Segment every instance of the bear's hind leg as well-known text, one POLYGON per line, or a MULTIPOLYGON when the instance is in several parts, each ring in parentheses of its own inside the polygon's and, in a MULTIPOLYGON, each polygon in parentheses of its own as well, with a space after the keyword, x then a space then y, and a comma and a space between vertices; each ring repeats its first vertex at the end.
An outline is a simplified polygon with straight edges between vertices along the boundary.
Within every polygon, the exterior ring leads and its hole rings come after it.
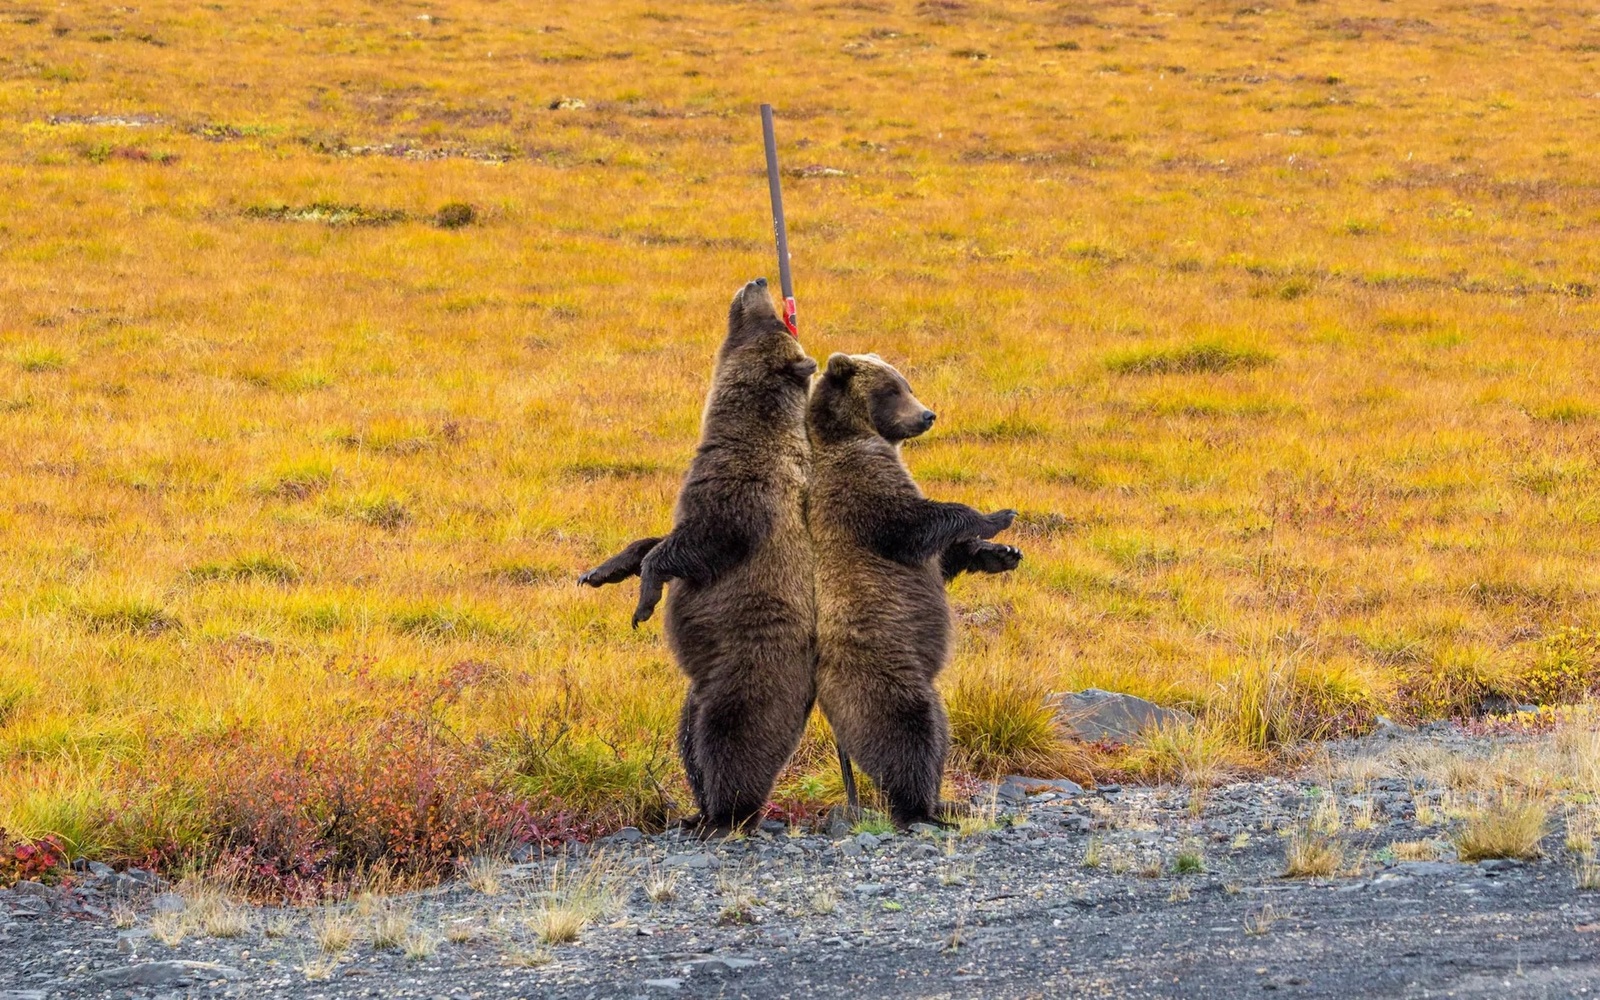
POLYGON ((846 745, 852 758, 872 779, 889 804, 891 821, 901 829, 913 823, 948 825, 941 819, 939 794, 944 764, 949 750, 948 720, 938 695, 930 686, 926 690, 900 691, 880 702, 872 698, 871 711, 854 710, 842 713, 842 719, 829 718, 846 745))
POLYGON ((760 816, 777 776, 797 746, 804 727, 808 706, 804 704, 786 705, 781 698, 752 697, 752 691, 723 689, 713 696, 706 696, 696 720, 695 745, 704 788, 703 817, 707 831, 730 832, 750 827, 760 816))

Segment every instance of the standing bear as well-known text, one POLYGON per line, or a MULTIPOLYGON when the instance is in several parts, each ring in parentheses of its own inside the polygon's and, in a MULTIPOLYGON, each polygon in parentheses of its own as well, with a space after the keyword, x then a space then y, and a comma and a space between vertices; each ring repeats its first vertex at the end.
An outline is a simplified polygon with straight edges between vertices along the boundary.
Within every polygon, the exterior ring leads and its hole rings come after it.
POLYGON ((812 466, 808 521, 816 564, 818 703, 833 728, 841 753, 862 767, 889 802, 893 823, 939 822, 939 789, 950 742, 948 717, 933 681, 949 660, 952 624, 944 581, 965 570, 999 572, 1017 565, 1018 550, 982 541, 1009 527, 1016 513, 1009 509, 986 515, 963 504, 927 500, 902 462, 899 444, 930 429, 935 415, 916 399, 903 375, 874 355, 834 354, 811 393, 807 414, 812 466))
POLYGON ((774 307, 765 278, 748 283, 733 299, 703 416, 700 442, 677 499, 672 531, 663 538, 642 538, 579 579, 595 588, 639 574, 642 583, 633 625, 650 618, 667 584, 665 632, 676 661, 690 681, 680 720, 677 746, 700 814, 688 823, 709 834, 747 827, 765 805, 777 775, 797 746, 815 698, 813 560, 804 517, 807 482, 806 398, 809 382, 817 367, 791 335, 774 307))

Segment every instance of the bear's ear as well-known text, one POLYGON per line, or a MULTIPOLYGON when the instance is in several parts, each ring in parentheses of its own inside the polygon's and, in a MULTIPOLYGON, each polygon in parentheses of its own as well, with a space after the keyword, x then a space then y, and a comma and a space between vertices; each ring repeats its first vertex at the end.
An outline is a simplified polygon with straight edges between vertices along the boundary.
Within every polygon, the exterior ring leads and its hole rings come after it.
POLYGON ((826 377, 842 381, 848 379, 855 373, 855 361, 849 355, 842 353, 833 353, 828 359, 826 371, 826 377))

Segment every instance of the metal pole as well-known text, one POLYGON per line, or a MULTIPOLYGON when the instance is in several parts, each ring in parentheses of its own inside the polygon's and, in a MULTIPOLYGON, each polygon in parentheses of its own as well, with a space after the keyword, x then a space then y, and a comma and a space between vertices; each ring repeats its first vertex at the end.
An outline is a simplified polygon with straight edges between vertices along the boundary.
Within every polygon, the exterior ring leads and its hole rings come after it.
POLYGON ((761 112, 767 169, 779 268, 780 286, 783 298, 784 320, 791 334, 798 337, 797 318, 779 171, 774 126, 773 110, 771 104, 761 104, 761 112))

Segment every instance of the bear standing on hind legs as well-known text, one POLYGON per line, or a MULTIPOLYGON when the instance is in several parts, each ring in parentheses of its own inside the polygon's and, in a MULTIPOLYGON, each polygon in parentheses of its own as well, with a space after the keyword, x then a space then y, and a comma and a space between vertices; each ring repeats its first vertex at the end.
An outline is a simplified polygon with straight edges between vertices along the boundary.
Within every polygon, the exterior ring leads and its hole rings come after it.
POLYGON ((777 775, 797 746, 814 700, 814 596, 811 552, 804 516, 807 477, 806 396, 816 366, 789 333, 773 304, 764 278, 745 285, 730 305, 727 337, 720 348, 703 417, 700 443, 677 500, 673 529, 666 537, 640 539, 579 579, 595 587, 640 575, 641 585, 634 625, 650 617, 667 583, 665 630, 669 645, 690 686, 680 719, 678 748, 700 815, 692 824, 711 834, 747 827, 765 805, 777 775))
POLYGON ((1011 526, 1014 510, 985 514, 965 505, 928 500, 916 485, 898 453, 900 442, 927 431, 935 415, 916 400, 902 375, 875 356, 834 354, 812 392, 806 413, 812 465, 808 518, 816 566, 818 700, 842 751, 866 772, 889 801, 893 823, 939 822, 939 790, 950 743, 948 718, 933 681, 949 659, 952 625, 944 581, 962 571, 1000 571, 1014 567, 1021 553, 983 541, 1011 526))

